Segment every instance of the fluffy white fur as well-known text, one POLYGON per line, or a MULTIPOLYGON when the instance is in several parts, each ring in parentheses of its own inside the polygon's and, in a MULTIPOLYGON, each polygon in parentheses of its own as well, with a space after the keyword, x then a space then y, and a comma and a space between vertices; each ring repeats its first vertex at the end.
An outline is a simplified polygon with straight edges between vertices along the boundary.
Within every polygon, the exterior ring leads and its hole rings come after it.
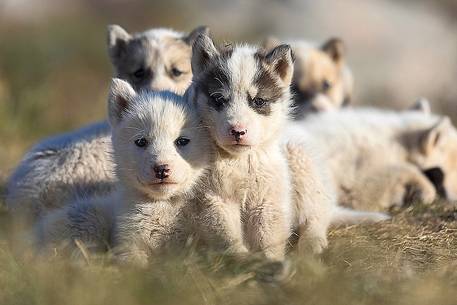
MULTIPOLYGON (((34 218, 43 212, 59 206, 73 198, 109 193, 112 189, 115 179, 112 162, 110 158, 111 145, 110 141, 111 131, 108 122, 101 122, 66 134, 62 134, 41 142, 31 149, 23 159, 8 181, 6 203, 8 207, 14 214, 34 218)), ((108 29, 108 52, 117 76, 129 81, 138 90, 145 88, 183 92, 189 84, 192 76, 190 69, 191 43, 199 33, 209 31, 204 27, 198 28, 188 35, 167 29, 153 29, 142 33, 130 34, 117 25, 110 25, 108 29), (173 68, 181 69, 183 75, 175 76, 170 76, 169 71, 173 68), (138 78, 133 74, 139 69, 145 69, 143 78, 138 78), (147 78, 152 74, 154 78, 147 78)))
MULTIPOLYGON (((201 35, 194 46, 192 64, 194 75, 194 85, 191 89, 204 121, 217 145, 215 160, 198 198, 200 209, 199 224, 206 226, 206 237, 237 253, 245 253, 249 251, 261 252, 270 260, 283 260, 287 242, 293 231, 302 236, 300 244, 316 253, 320 252, 327 244, 327 228, 341 214, 348 216, 349 212, 336 208, 335 202, 336 198, 335 191, 320 164, 300 137, 295 137, 293 133, 285 132, 290 107, 290 96, 289 87, 293 73, 292 57, 290 47, 283 45, 276 47, 267 54, 257 48, 249 46, 238 46, 217 50, 210 38, 201 35), (252 103, 259 97, 268 102, 264 105, 257 107, 252 103), (237 140, 232 130, 240 130, 244 132, 237 140)), ((366 219, 373 220, 373 216, 378 220, 385 219, 384 215, 377 214, 361 215, 353 213, 358 220, 366 219)))
MULTIPOLYGON (((261 252, 268 258, 281 261, 285 255, 286 242, 290 235, 292 215, 291 213, 290 178, 286 159, 282 151, 277 134, 287 119, 291 70, 282 79, 277 75, 276 80, 282 89, 282 96, 272 107, 272 116, 262 118, 246 104, 246 93, 256 97, 258 88, 252 85, 253 80, 259 69, 259 63, 253 58, 258 49, 248 46, 235 47, 233 52, 224 65, 225 73, 231 79, 230 83, 221 82, 217 92, 203 92, 198 88, 204 80, 200 77, 211 62, 204 62, 218 59, 218 52, 207 36, 199 38, 194 46, 192 65, 195 77, 196 91, 196 100, 204 121, 208 125, 212 137, 218 145, 214 163, 205 182, 205 187, 199 194, 198 203, 201 207, 199 222, 208 228, 202 231, 207 233, 206 237, 237 253, 244 253, 248 251, 261 252), (230 95, 230 104, 221 111, 212 110, 208 97, 215 94, 230 95), (231 131, 234 127, 248 132, 237 145, 231 131)), ((286 49, 274 59, 268 68, 273 70, 275 62, 282 60, 291 67, 292 61, 290 49, 286 49)))
POLYGON ((186 202, 193 194, 192 190, 210 163, 212 147, 206 129, 201 126, 199 118, 191 108, 183 102, 183 98, 172 94, 145 92, 137 94, 128 83, 115 78, 112 85, 109 106, 109 119, 113 129, 112 138, 116 171, 119 182, 114 192, 110 195, 88 198, 68 205, 45 216, 38 224, 35 232, 37 246, 46 250, 56 247, 74 251, 78 245, 90 251, 104 251, 113 246, 118 259, 145 264, 150 254, 186 242, 185 225, 187 218, 183 210, 186 202), (161 165, 167 165, 167 177, 159 176, 156 168, 161 165), (142 138, 146 144, 139 147, 137 141, 142 138), (183 145, 182 138, 189 142, 183 145))
POLYGON ((444 173, 443 187, 449 199, 456 199, 456 176, 457 164, 455 156, 457 152, 457 133, 448 118, 428 113, 429 107, 415 107, 426 111, 413 110, 398 112, 370 109, 348 109, 337 112, 312 115, 304 121, 295 125, 295 135, 303 138, 307 145, 319 153, 322 160, 328 164, 333 182, 338 188, 338 201, 345 205, 360 209, 385 209, 393 205, 403 205, 415 200, 423 201, 427 203, 433 201, 436 195, 435 188, 423 172, 430 168, 440 168, 444 173))

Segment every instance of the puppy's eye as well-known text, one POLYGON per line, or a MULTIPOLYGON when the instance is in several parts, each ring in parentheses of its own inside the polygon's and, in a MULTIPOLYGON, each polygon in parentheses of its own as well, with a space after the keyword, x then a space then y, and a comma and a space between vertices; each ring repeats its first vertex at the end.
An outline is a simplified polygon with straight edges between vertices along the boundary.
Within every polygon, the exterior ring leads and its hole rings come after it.
POLYGON ((210 94, 211 98, 212 98, 213 102, 216 106, 222 107, 224 105, 228 103, 228 100, 223 96, 219 94, 210 94))
POLYGON ((325 92, 329 91, 331 89, 332 85, 330 82, 331 81, 325 80, 322 83, 322 91, 325 92))
POLYGON ((134 141, 135 145, 142 148, 147 146, 148 145, 148 141, 144 138, 139 138, 141 139, 138 139, 134 141))
POLYGON ((260 108, 266 105, 267 102, 262 98, 258 97, 255 97, 253 100, 253 102, 254 106, 260 108))
POLYGON ((175 144, 178 146, 186 146, 190 141, 190 139, 182 137, 178 137, 180 138, 176 139, 175 144))
POLYGON ((146 73, 145 69, 141 68, 137 70, 133 73, 133 74, 135 78, 139 79, 143 79, 145 77, 146 73))
POLYGON ((183 73, 183 72, 175 67, 173 67, 171 71, 172 76, 174 77, 178 77, 182 75, 183 73))

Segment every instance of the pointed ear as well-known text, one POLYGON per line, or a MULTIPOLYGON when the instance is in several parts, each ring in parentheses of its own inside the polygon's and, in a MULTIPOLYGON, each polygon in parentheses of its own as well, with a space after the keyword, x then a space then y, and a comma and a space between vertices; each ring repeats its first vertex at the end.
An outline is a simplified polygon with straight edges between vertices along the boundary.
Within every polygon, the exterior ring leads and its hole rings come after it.
POLYGON ((321 46, 321 50, 329 55, 330 57, 334 62, 339 64, 339 63, 343 62, 345 54, 345 47, 344 43, 341 39, 337 38, 332 38, 327 41, 321 46))
POLYGON ((210 32, 209 27, 205 26, 199 26, 190 32, 187 36, 183 38, 184 42, 192 46, 196 39, 199 35, 204 35, 209 36, 210 34, 210 32))
POLYGON ((192 57, 191 62, 192 72, 194 76, 199 74, 206 70, 206 68, 212 60, 214 60, 219 54, 219 53, 212 40, 209 36, 204 34, 199 34, 196 38, 193 44, 192 49, 192 57))
POLYGON ((272 68, 273 72, 277 73, 285 85, 290 85, 292 80, 293 72, 293 65, 294 59, 292 51, 290 46, 286 44, 283 44, 276 47, 267 54, 265 58, 267 64, 272 68))
POLYGON ((430 102, 425 98, 419 98, 413 105, 408 108, 408 110, 413 111, 419 111, 425 114, 431 114, 431 109, 430 102))
POLYGON ((435 125, 428 129, 421 135, 420 140, 420 147, 421 151, 424 155, 428 155, 445 140, 446 135, 452 127, 451 121, 448 117, 444 117, 438 121, 435 125))
POLYGON ((136 93, 129 83, 123 80, 117 78, 113 78, 111 83, 108 102, 108 113, 110 125, 113 127, 117 125, 121 120, 124 114, 131 106, 136 95, 136 93))
POLYGON ((132 37, 128 32, 118 25, 109 25, 107 28, 107 40, 108 52, 112 62, 116 61, 120 57, 124 54, 127 44, 132 37))
POLYGON ((272 36, 268 36, 262 43, 262 47, 266 50, 269 51, 278 46, 281 44, 280 40, 276 37, 272 36))

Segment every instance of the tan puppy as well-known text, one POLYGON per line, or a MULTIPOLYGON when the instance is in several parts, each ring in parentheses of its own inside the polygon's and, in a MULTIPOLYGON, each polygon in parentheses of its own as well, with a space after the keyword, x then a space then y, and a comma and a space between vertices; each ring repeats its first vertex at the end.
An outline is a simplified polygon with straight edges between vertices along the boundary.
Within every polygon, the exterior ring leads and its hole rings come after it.
MULTIPOLYGON (((293 115, 295 119, 301 119, 309 113, 333 110, 346 106, 350 103, 353 90, 353 78, 350 70, 346 63, 345 56, 345 47, 343 41, 337 38, 331 38, 319 47, 309 42, 298 40, 288 41, 292 48, 295 57, 292 89, 294 100, 293 106, 294 108, 293 115)), ((275 38, 271 37, 264 41, 264 47, 269 49, 281 43, 275 38)))

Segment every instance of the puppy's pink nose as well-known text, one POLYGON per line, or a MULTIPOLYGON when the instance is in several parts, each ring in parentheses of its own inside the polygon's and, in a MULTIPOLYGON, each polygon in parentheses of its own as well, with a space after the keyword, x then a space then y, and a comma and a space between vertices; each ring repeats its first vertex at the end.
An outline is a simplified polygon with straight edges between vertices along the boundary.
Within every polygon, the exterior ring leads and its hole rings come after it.
POLYGON ((163 180, 169 177, 171 173, 171 169, 168 164, 161 164, 159 165, 155 165, 153 168, 156 178, 163 180))
POLYGON ((247 133, 247 129, 238 127, 232 127, 230 131, 230 134, 235 138, 236 142, 240 142, 246 135, 247 133))

